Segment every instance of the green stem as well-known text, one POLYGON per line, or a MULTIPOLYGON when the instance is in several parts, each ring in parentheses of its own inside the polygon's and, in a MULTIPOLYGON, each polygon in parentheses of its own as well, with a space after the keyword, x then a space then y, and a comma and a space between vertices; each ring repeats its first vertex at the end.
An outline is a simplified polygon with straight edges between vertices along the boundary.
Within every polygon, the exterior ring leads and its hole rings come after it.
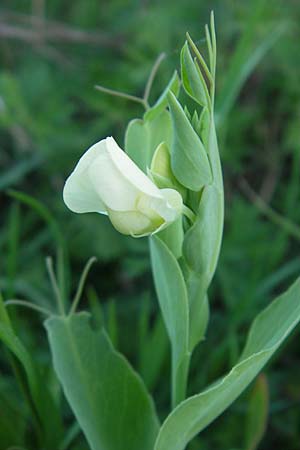
POLYGON ((187 353, 183 359, 177 367, 175 366, 175 362, 172 361, 172 393, 171 391, 172 409, 173 409, 180 403, 186 399, 186 395, 189 369, 191 354, 187 353))
POLYGON ((205 31, 207 43, 208 50, 209 56, 210 68, 210 72, 213 73, 213 54, 212 43, 210 34, 209 30, 208 25, 205 25, 205 31))
POLYGON ((95 88, 100 91, 104 93, 122 98, 141 104, 146 110, 149 109, 149 105, 147 101, 145 99, 115 90, 104 87, 100 85, 95 85, 95 88))
POLYGON ((96 257, 91 257, 86 264, 81 275, 76 293, 72 303, 71 308, 69 312, 69 316, 75 313, 82 294, 82 293, 86 279, 91 267, 97 259, 96 257))
POLYGON ((212 109, 212 104, 208 89, 207 85, 197 61, 197 58, 194 59, 195 66, 197 70, 198 74, 203 86, 205 93, 207 104, 207 106, 210 112, 212 109))
POLYGON ((20 306, 26 307, 46 315, 47 316, 51 316, 52 314, 53 313, 49 310, 40 306, 34 304, 27 301, 16 299, 11 299, 4 302, 5 306, 15 305, 20 306))
POLYGON ((57 282, 53 267, 53 262, 51 258, 47 256, 46 261, 46 265, 51 283, 55 296, 58 308, 59 313, 63 316, 65 316, 65 313, 63 301, 57 282))
POLYGON ((212 44, 212 54, 213 52, 212 59, 212 72, 213 82, 211 85, 211 91, 212 107, 214 107, 215 89, 216 66, 217 50, 216 33, 215 29, 214 14, 212 10, 211 14, 210 23, 211 28, 212 44))
POLYGON ((182 213, 189 219, 192 224, 195 223, 196 219, 196 216, 194 212, 189 208, 185 205, 183 205, 182 209, 182 213))
POLYGON ((208 79, 210 83, 213 83, 213 78, 205 61, 194 42, 189 34, 190 33, 186 33, 187 39, 192 49, 205 73, 205 74, 208 79))
POLYGON ((145 102, 148 104, 148 108, 149 106, 148 101, 153 82, 155 78, 156 74, 161 63, 166 56, 166 54, 165 53, 161 53, 158 57, 153 66, 148 79, 146 85, 143 98, 144 102, 145 102))

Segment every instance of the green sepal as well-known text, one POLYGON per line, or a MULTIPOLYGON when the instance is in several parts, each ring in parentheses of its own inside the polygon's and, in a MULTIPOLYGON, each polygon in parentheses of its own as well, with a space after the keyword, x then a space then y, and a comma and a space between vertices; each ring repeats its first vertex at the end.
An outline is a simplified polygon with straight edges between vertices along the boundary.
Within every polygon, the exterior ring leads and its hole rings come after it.
POLYGON ((171 164, 171 158, 169 148, 165 142, 162 142, 157 148, 154 153, 151 163, 150 169, 148 173, 151 177, 155 183, 160 189, 167 188, 176 189, 182 196, 184 201, 186 196, 186 190, 177 180, 174 175, 172 171, 171 164))
POLYGON ((210 125, 211 127, 210 118, 210 113, 208 109, 209 108, 204 107, 200 115, 198 124, 197 131, 200 136, 203 143, 206 149, 208 146, 209 141, 210 125))
POLYGON ((185 105, 183 109, 185 114, 189 121, 191 121, 192 117, 187 106, 185 105))
POLYGON ((171 146, 171 163, 173 172, 175 176, 182 185, 194 191, 199 191, 205 185, 209 184, 212 180, 212 176, 208 157, 203 144, 186 116, 183 109, 173 93, 168 93, 168 100, 172 119, 173 131, 173 138, 171 146))

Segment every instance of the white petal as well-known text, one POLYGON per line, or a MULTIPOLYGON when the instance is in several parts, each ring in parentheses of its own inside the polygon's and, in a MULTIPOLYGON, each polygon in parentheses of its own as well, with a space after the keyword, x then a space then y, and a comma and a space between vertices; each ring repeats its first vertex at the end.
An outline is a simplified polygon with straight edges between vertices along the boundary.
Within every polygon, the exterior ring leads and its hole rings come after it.
POLYGON ((166 213, 164 216, 166 221, 174 221, 181 213, 182 215, 183 204, 183 200, 181 195, 177 190, 173 189, 165 188, 167 189, 161 189, 160 192, 166 200, 167 202, 168 208, 166 213), (169 211, 173 210, 173 213, 169 211), (174 212, 175 215, 173 217, 174 212), (170 219, 168 217, 169 215, 170 219))
POLYGON ((137 205, 138 210, 149 217, 155 217, 159 216, 163 218, 165 222, 173 222, 182 212, 182 208, 183 204, 181 195, 177 191, 173 189, 160 189, 161 198, 151 197, 141 193, 138 200, 137 205))
POLYGON ((118 145, 112 137, 108 137, 106 140, 109 153, 115 165, 127 180, 136 187, 139 191, 144 193, 148 195, 160 197, 160 193, 158 188, 156 186, 146 175, 127 155, 118 145))
POLYGON ((127 235, 131 235, 135 237, 140 237, 145 236, 151 234, 158 228, 163 224, 163 219, 157 216, 156 221, 151 220, 146 216, 140 212, 136 211, 118 211, 108 210, 109 217, 114 227, 120 232, 127 235))
POLYGON ((106 140, 104 139, 93 146, 85 152, 78 162, 74 170, 66 181, 63 192, 63 199, 68 208, 77 213, 94 212, 105 214, 107 214, 105 205, 95 190, 90 180, 88 169, 89 167, 100 153, 101 154, 106 147, 106 140))
POLYGON ((112 137, 106 139, 106 147, 89 166, 89 173, 91 181, 96 191, 108 208, 117 211, 135 211, 137 199, 141 192, 145 192, 149 195, 159 198, 161 197, 160 191, 153 183, 118 146, 112 137))
POLYGON ((140 192, 131 182, 127 180, 123 173, 116 167, 110 155, 106 149, 93 161, 88 170, 90 182, 94 190, 102 200, 105 205, 109 208, 116 211, 126 211, 135 209, 136 200, 140 192))

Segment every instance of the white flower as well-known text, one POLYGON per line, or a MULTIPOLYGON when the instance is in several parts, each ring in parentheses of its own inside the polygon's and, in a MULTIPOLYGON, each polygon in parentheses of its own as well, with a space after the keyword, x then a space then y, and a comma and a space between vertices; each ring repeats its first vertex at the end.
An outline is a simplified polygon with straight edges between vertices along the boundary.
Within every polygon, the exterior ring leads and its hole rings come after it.
POLYGON ((135 164, 117 144, 111 136, 95 144, 86 151, 65 183, 63 194, 64 201, 68 208, 77 213, 95 212, 108 215, 115 228, 121 233, 138 237, 156 233, 175 221, 181 215, 183 205, 181 196, 175 189, 159 189, 135 164))

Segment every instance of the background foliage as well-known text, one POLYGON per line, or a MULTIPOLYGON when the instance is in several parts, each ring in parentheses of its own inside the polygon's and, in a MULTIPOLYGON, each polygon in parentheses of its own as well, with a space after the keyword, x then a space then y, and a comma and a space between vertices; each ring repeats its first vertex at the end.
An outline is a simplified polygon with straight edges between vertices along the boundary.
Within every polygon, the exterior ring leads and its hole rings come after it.
MULTIPOLYGON (((250 2, 189 0, 188 4, 178 1, 75 0, 71 2, 55 0, 2 0, 0 10, 0 170, 0 286, 4 299, 21 298, 54 310, 55 304, 43 261, 46 255, 56 256, 57 249, 63 247, 64 274, 59 270, 67 302, 74 291, 84 263, 93 254, 99 259, 89 278, 82 306, 93 310, 96 320, 104 320, 115 346, 123 352, 141 374, 154 394, 160 416, 164 417, 168 408, 168 347, 164 329, 160 321, 155 321, 157 308, 150 271, 147 239, 136 240, 118 235, 104 217, 71 214, 64 206, 61 194, 64 180, 84 150, 102 137, 113 135, 122 146, 128 120, 141 115, 143 109, 139 105, 95 91, 94 85, 99 84, 136 95, 142 95, 146 79, 159 52, 167 53, 153 87, 151 97, 153 102, 179 63, 179 53, 187 30, 201 47, 203 26, 214 8, 218 33, 217 114, 225 183, 226 207, 225 232, 220 262, 211 291, 211 320, 206 339, 199 347, 193 359, 190 386, 190 395, 221 375, 235 363, 245 339, 246 331, 254 316, 300 272, 299 242, 300 146, 299 141, 300 91, 299 28, 300 6, 297 0, 270 2, 260 0, 250 2)), ((254 449, 259 442, 259 449, 296 449, 300 441, 300 370, 298 338, 289 341, 252 387, 223 415, 191 444, 190 449, 254 449), (256 433, 256 442, 248 438, 256 433)), ((41 371, 63 419, 66 439, 60 449, 84 450, 86 445, 62 396, 52 371, 41 317, 32 311, 10 307, 14 328, 41 371)), ((27 448, 38 448, 33 433, 32 413, 13 376, 7 352, 2 345, 0 357, 0 449, 18 445, 27 448)))

